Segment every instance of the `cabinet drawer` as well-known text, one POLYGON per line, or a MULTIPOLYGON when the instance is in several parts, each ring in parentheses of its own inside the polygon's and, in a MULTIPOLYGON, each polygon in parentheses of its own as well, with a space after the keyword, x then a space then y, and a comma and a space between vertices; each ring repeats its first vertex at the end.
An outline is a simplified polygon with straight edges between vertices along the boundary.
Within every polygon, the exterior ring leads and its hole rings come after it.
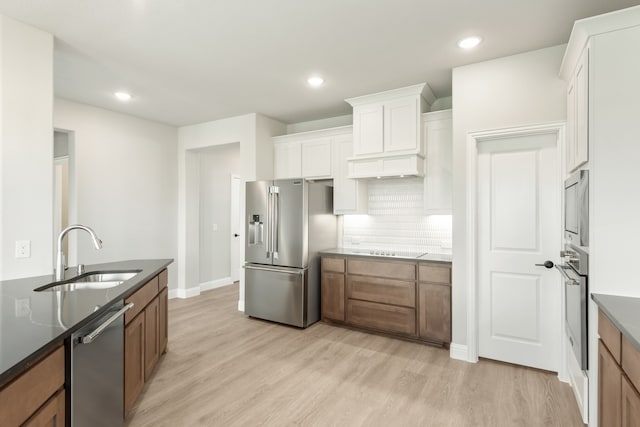
POLYGON ((449 284, 451 283, 451 271, 450 267, 445 265, 424 263, 418 263, 418 280, 422 282, 449 284))
POLYGON ((356 259, 348 259, 348 273, 351 274, 372 276, 383 277, 401 280, 416 280, 416 272, 415 263, 395 262, 375 261, 356 259))
POLYGON ((329 271, 341 273, 345 273, 345 259, 341 258, 322 257, 322 271, 329 271))
POLYGON ((409 335, 415 335, 415 310, 410 308, 394 306, 370 302, 352 300, 348 300, 347 307, 347 322, 355 326, 377 329, 383 331, 399 333, 409 335))
POLYGON ((381 303, 399 305, 415 308, 415 282, 411 282, 388 279, 363 276, 353 276, 349 275, 347 279, 347 297, 355 299, 381 303))
POLYGON ((0 425, 5 426, 21 425, 64 385, 65 377, 65 360, 63 347, 59 347, 7 386, 0 391, 0 425))
POLYGON ((618 364, 621 362, 621 333, 617 328, 600 309, 598 312, 598 334, 618 364))
POLYGON ((159 290, 159 292, 164 288, 168 286, 168 270, 166 269, 161 272, 160 272, 158 276, 159 282, 158 286, 159 290))
POLYGON ((129 297, 125 299, 125 305, 131 302, 135 303, 133 307, 125 313, 125 324, 127 324, 143 311, 146 306, 158 295, 159 287, 159 276, 155 276, 133 294, 129 297))
POLYGON ((621 356, 622 360, 622 368, 636 389, 640 389, 640 353, 631 342, 628 341, 626 337, 622 336, 622 352, 621 356))

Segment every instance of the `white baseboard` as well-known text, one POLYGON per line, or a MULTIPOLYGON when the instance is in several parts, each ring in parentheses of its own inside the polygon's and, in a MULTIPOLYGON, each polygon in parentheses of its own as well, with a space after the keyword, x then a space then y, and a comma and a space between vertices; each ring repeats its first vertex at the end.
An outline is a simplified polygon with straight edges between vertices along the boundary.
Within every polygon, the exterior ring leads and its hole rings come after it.
POLYGON ((193 287, 185 289, 177 289, 177 297, 183 299, 189 298, 200 295, 200 286, 195 286, 197 287, 193 287))
POLYGON ((176 289, 169 290, 168 298, 170 299, 179 298, 184 299, 189 298, 200 295, 201 292, 234 284, 230 277, 226 277, 219 279, 202 283, 197 286, 185 289, 180 288, 176 289))
POLYGON ((238 303, 238 311, 243 312, 244 312, 244 302, 243 300, 239 300, 238 303))
POLYGON ((468 347, 464 345, 452 343, 450 345, 450 358, 464 361, 474 363, 476 362, 469 360, 468 347))
POLYGON ((200 284, 200 292, 218 288, 225 286, 231 285, 235 282, 229 277, 225 277, 225 278, 218 279, 200 284))

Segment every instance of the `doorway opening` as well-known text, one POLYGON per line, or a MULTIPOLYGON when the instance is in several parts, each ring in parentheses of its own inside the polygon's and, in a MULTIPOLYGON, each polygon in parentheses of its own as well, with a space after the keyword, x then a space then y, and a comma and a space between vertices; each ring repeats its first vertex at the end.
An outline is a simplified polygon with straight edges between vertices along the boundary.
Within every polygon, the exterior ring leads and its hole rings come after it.
MULTIPOLYGON (((57 247, 57 238, 61 231, 69 225, 76 222, 75 163, 75 155, 74 132, 68 130, 54 129, 54 135, 53 142, 54 146, 53 153, 54 174, 53 203, 53 236, 52 236, 54 260, 55 260, 57 247)), ((71 235, 63 241, 63 252, 68 255, 67 265, 75 264, 77 260, 77 253, 75 236, 71 235)))
POLYGON ((207 290, 231 284, 239 279, 240 257, 240 243, 242 239, 240 229, 242 222, 240 218, 240 192, 241 180, 240 143, 231 143, 198 150, 199 179, 198 199, 199 221, 199 283, 200 291, 207 290))

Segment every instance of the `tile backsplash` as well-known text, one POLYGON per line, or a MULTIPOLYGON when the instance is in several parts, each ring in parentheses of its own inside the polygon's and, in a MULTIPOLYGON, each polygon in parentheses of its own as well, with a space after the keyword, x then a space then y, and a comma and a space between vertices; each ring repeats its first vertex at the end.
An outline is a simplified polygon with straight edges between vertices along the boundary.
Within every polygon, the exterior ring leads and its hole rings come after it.
POLYGON ((368 215, 345 215, 343 225, 343 247, 353 249, 379 249, 399 252, 426 252, 436 254, 451 254, 452 233, 452 215, 438 215, 426 216, 423 212, 423 178, 404 178, 370 181, 368 185, 368 215))

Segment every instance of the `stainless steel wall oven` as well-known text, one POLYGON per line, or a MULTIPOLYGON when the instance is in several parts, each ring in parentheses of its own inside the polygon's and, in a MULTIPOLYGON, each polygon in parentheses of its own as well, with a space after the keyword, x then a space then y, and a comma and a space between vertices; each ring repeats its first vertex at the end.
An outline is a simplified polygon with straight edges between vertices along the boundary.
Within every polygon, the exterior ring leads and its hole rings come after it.
POLYGON ((564 230, 565 238, 567 242, 577 246, 585 247, 589 247, 589 172, 586 170, 580 170, 571 175, 564 183, 565 216, 564 225, 564 230))
POLYGON ((588 276, 588 254, 582 248, 569 244, 565 244, 565 250, 560 253, 564 260, 564 264, 556 266, 564 278, 565 296, 565 318, 566 332, 570 343, 576 358, 583 370, 588 370, 588 342, 587 338, 588 322, 587 318, 588 276))

